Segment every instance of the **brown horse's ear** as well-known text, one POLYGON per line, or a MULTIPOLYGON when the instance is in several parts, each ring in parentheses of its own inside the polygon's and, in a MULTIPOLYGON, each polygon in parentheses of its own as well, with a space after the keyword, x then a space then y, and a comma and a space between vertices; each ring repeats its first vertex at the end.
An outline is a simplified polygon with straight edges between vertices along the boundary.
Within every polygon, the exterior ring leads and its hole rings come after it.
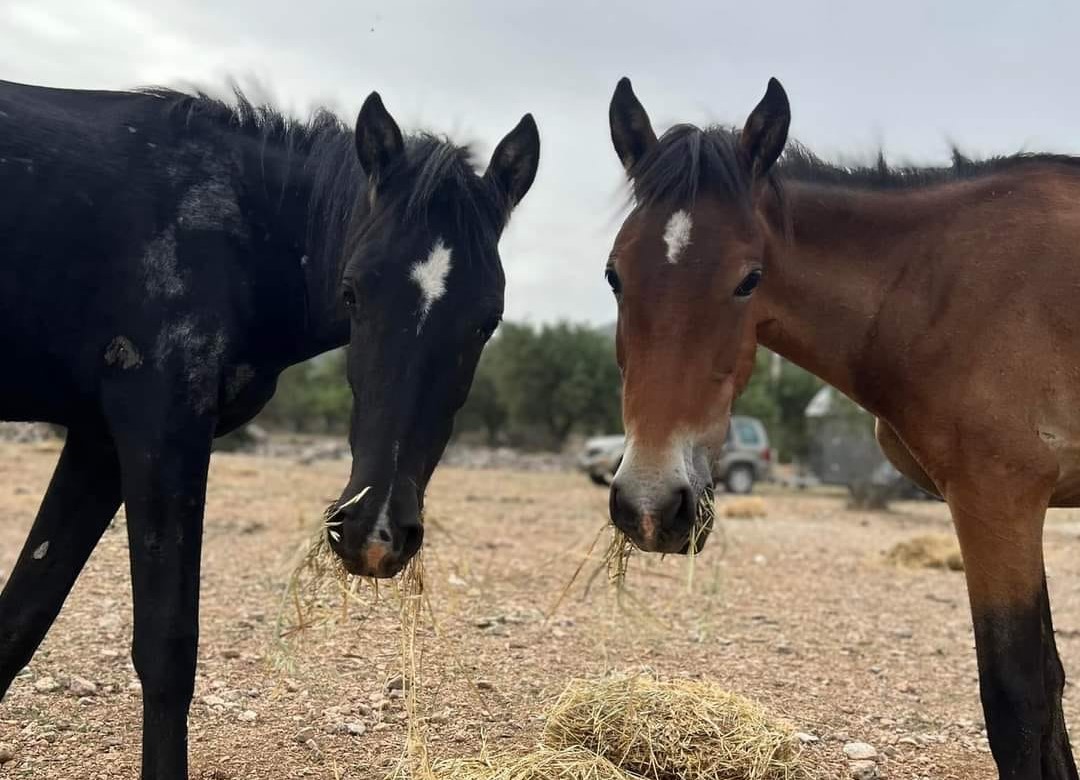
POLYGON ((634 93, 629 78, 623 77, 618 83, 609 107, 609 116, 611 135, 615 149, 626 171, 631 174, 633 168, 658 141, 646 111, 634 93))
POLYGON ((365 101, 359 113, 355 130, 355 139, 358 158, 366 174, 373 183, 381 178, 404 149, 403 137, 400 129, 385 107, 378 93, 373 91, 365 101))
POLYGON ((485 174, 485 179, 494 184, 506 197, 510 209, 516 206, 529 190, 534 180, 538 167, 540 151, 540 140, 537 126, 532 114, 526 114, 517 125, 497 146, 485 174))
POLYGON ((777 79, 771 78, 764 96, 749 116, 740 136, 740 144, 748 162, 752 176, 757 177, 767 172, 779 157, 785 146, 791 117, 789 102, 785 91, 777 79))

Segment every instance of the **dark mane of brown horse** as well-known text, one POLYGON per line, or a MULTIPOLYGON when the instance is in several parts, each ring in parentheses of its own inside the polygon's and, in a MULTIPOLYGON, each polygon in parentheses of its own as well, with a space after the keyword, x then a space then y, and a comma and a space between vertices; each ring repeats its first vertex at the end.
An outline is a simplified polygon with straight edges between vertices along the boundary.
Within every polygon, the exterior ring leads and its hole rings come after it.
MULTIPOLYGON (((678 124, 669 129, 630 173, 635 204, 648 206, 658 203, 685 205, 692 204, 700 191, 715 194, 751 208, 752 184, 739 142, 739 130, 724 126, 697 127, 691 124, 678 124)), ((789 180, 852 189, 879 191, 913 189, 1000 173, 1035 164, 1068 165, 1080 170, 1080 157, 1058 154, 1024 152, 978 160, 970 159, 953 146, 951 166, 890 166, 881 152, 873 165, 845 166, 826 162, 797 142, 789 141, 781 160, 768 176, 769 185, 783 202, 783 184, 789 180)))

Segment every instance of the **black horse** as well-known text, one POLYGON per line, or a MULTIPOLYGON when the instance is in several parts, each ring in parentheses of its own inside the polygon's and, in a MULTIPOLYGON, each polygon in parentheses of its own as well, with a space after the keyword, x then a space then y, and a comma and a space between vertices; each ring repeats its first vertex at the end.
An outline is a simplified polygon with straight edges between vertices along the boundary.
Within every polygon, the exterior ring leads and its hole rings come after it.
POLYGON ((370 486, 363 502, 343 501, 333 546, 353 572, 378 576, 394 575, 422 543, 419 519, 426 484, 447 443, 455 413, 467 394, 479 354, 502 314, 504 279, 496 243, 511 211, 533 182, 539 158, 539 135, 530 114, 499 144, 484 176, 477 175, 466 150, 427 134, 405 138, 374 92, 360 111, 354 135, 327 111, 302 124, 238 96, 235 104, 170 91, 98 92, 48 89, 0 82, 0 349, 7 367, 0 372, 0 419, 48 421, 67 427, 66 443, 33 527, 0 598, 0 693, 4 693, 42 640, 92 550, 122 502, 126 505, 134 599, 133 661, 143 687, 143 779, 187 778, 186 720, 195 678, 202 520, 211 441, 251 419, 270 398, 283 368, 345 343, 355 401, 351 431, 354 458, 347 498, 370 486))

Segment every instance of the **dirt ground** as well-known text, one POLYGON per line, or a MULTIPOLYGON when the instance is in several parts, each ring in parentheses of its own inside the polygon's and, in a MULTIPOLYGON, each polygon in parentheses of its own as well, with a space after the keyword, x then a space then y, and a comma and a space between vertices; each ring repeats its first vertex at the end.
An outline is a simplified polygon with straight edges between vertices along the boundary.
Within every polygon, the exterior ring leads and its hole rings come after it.
MULTIPOLYGON (((606 492, 576 474, 442 469, 431 485, 426 556, 428 589, 439 632, 423 629, 423 703, 435 757, 528 746, 539 736, 543 703, 572 677, 645 666, 665 676, 708 676, 767 705, 819 740, 806 746, 805 757, 816 778, 848 777, 842 745, 853 739, 875 745, 884 778, 987 778, 994 775, 984 736, 963 577, 956 572, 896 569, 883 562, 885 549, 916 534, 950 530, 943 505, 927 502, 904 504, 889 514, 849 512, 838 495, 764 493, 767 518, 726 521, 695 562, 691 594, 686 559, 634 558, 630 572, 631 604, 621 611, 601 575, 586 599, 579 580, 551 619, 545 619, 606 517, 606 492)), ((288 564, 312 521, 346 481, 344 460, 303 466, 287 460, 221 454, 214 457, 206 522, 199 677, 191 717, 192 777, 219 780, 309 778, 376 780, 396 763, 405 740, 403 699, 386 685, 400 670, 400 630, 391 587, 375 603, 367 590, 342 624, 310 631, 301 650, 288 654, 273 640, 288 564)), ((126 539, 121 516, 105 536, 46 642, 0 706, 0 740, 15 750, 0 777, 69 780, 137 777, 140 699, 129 655, 131 624, 126 539)), ((0 445, 0 570, 11 568, 58 454, 55 444, 0 445)), ((1058 512, 1048 526, 1048 560, 1061 652, 1068 671, 1080 668, 1080 513, 1058 512)), ((1075 693, 1066 691, 1066 714, 1079 723, 1075 693)))

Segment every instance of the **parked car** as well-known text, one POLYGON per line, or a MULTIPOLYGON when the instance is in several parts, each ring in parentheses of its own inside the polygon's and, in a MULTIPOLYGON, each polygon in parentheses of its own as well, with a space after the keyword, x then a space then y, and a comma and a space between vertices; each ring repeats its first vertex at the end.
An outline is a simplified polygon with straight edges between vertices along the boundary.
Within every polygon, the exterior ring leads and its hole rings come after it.
MULTIPOLYGON (((714 480, 729 492, 740 494, 750 493, 756 482, 769 479, 771 474, 771 452, 766 431, 760 420, 749 416, 733 415, 723 449, 713 468, 714 480)), ((612 435, 593 438, 586 441, 583 451, 578 460, 579 468, 586 473, 593 482, 599 485, 609 485, 622 460, 626 442, 622 435, 612 435)))

